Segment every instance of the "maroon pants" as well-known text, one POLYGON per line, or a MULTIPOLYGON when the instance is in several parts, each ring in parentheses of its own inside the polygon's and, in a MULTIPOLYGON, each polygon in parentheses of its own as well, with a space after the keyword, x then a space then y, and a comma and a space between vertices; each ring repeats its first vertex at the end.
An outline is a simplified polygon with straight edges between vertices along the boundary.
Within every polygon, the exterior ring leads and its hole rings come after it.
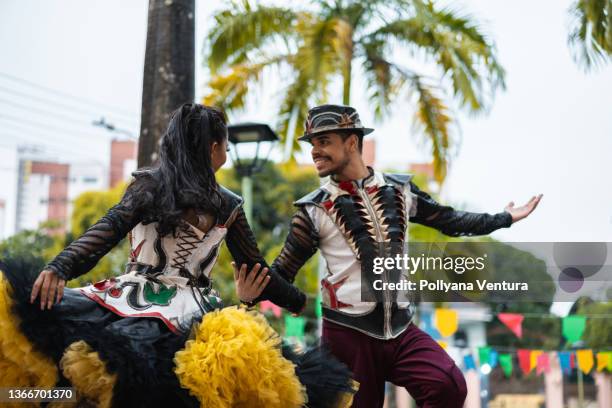
POLYGON ((385 392, 385 381, 406 388, 419 406, 425 408, 459 408, 463 406, 467 391, 464 377, 450 356, 427 334, 412 323, 398 338, 387 340, 379 340, 352 329, 341 326, 324 320, 322 340, 336 357, 345 363, 353 371, 354 379, 360 383, 359 391, 354 397, 353 408, 374 408, 383 406, 385 392))

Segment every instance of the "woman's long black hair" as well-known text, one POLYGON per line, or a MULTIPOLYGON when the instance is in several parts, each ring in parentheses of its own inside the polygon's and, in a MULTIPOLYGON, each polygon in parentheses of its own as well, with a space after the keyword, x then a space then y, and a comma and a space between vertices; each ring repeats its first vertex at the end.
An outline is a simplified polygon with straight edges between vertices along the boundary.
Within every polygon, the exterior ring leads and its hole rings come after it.
POLYGON ((135 179, 128 189, 136 207, 144 211, 143 223, 157 222, 160 235, 174 233, 181 224, 185 209, 193 209, 200 213, 210 213, 217 216, 223 206, 223 202, 211 163, 211 146, 213 142, 222 143, 227 137, 227 122, 224 114, 215 108, 193 103, 183 105, 171 114, 169 126, 161 139, 158 160, 154 167, 137 171, 133 174, 135 179))

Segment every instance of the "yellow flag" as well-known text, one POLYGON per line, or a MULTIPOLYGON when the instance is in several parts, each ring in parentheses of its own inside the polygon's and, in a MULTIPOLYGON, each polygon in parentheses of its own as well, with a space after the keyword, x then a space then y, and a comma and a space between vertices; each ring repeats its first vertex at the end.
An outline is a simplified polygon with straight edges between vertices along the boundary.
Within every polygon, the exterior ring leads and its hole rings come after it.
POLYGON ((435 324, 437 329, 441 336, 448 337, 452 335, 457 331, 458 325, 458 316, 456 310, 450 309, 439 308, 435 310, 435 324))
POLYGON ((593 354, 592 350, 588 349, 584 350, 577 350, 576 355, 578 363, 578 367, 587 375, 592 369, 594 365, 594 361, 593 354))
POLYGON ((604 352, 600 352, 596 354, 597 364, 597 371, 600 372, 607 368, 610 357, 610 353, 604 352))
POLYGON ((543 352, 540 350, 532 350, 530 356, 530 371, 534 369, 537 365, 537 362, 538 356, 542 354, 543 352))

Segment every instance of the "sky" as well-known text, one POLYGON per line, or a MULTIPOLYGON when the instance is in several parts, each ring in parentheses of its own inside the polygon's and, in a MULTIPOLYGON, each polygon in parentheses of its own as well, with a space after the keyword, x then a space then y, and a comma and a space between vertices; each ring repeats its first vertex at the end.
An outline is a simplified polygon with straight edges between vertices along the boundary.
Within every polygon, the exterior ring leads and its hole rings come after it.
MULTIPOLYGON (((487 0, 446 0, 448 4, 472 15, 496 42, 499 58, 507 73, 507 90, 498 94, 489 114, 476 116, 458 113, 462 136, 458 155, 454 158, 442 194, 443 201, 473 211, 498 212, 512 199, 518 206, 539 192, 545 195, 539 207, 528 219, 493 234, 496 238, 508 241, 607 241, 612 239, 612 185, 608 179, 612 169, 612 65, 587 75, 573 63, 567 46, 568 0, 513 1, 487 0)), ((11 146, 28 142, 47 147, 48 154, 63 160, 108 162, 110 133, 90 123, 102 116, 117 126, 137 135, 139 117, 148 2, 144 0, 2 0, 0 7, 0 161, 11 146)), ((390 118, 383 123, 374 123, 365 98, 355 97, 353 103, 360 112, 365 125, 374 127, 379 166, 405 169, 410 162, 427 160, 427 150, 421 147, 407 120, 412 108, 407 102, 399 102, 390 118)), ((208 76, 201 67, 204 34, 212 23, 210 16, 224 1, 197 1, 196 95, 201 96, 208 76)), ((267 100, 261 100, 257 107, 235 116, 235 120, 254 120, 275 123, 274 111, 267 100)), ((0 164, 0 184, 8 186, 7 172, 0 164)), ((0 194, 10 195, 12 188, 6 188, 0 194)))

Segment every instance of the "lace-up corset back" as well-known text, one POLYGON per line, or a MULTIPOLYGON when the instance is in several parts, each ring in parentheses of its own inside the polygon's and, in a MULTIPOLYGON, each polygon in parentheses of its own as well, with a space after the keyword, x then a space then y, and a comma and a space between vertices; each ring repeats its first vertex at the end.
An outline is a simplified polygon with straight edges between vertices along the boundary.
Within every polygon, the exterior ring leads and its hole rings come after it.
POLYGON ((145 225, 140 223, 132 230, 130 238, 131 247, 130 262, 150 267, 150 273, 174 276, 193 277, 197 278, 203 275, 209 277, 218 255, 219 248, 227 232, 225 226, 217 225, 213 227, 206 233, 186 222, 175 236, 171 235, 161 237, 157 232, 155 223, 145 225))

